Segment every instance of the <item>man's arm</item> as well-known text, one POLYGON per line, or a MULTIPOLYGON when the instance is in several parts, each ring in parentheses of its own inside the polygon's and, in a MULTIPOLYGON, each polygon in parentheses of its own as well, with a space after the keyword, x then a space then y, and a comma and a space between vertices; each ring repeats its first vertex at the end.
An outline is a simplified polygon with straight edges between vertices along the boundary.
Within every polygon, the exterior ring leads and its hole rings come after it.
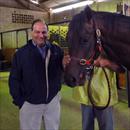
POLYGON ((64 69, 66 66, 66 65, 70 63, 71 59, 69 55, 64 55, 62 62, 64 69))
POLYGON ((103 58, 100 56, 94 61, 94 65, 98 67, 105 67, 116 72, 123 72, 121 73, 125 72, 125 70, 122 66, 111 61, 107 59, 103 58))
POLYGON ((19 66, 18 57, 15 53, 12 63, 12 66, 9 78, 9 87, 10 93, 13 99, 13 103, 18 106, 20 107, 18 108, 22 107, 22 106, 24 102, 24 100, 22 95, 21 86, 22 86, 21 81, 21 76, 22 78, 21 74, 21 70, 19 66))

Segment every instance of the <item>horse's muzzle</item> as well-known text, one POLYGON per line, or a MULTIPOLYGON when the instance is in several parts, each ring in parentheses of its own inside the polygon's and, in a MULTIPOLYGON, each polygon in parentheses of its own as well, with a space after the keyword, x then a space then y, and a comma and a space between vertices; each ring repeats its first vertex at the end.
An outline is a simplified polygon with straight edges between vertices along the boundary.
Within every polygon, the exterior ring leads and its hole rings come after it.
POLYGON ((76 80, 75 78, 71 76, 66 74, 64 77, 65 84, 66 84, 71 87, 75 87, 77 85, 76 80))
POLYGON ((71 87, 79 86, 83 86, 85 82, 85 74, 83 73, 79 74, 77 78, 76 75, 73 75, 73 76, 70 74, 65 74, 64 78, 65 84, 66 84, 71 87))

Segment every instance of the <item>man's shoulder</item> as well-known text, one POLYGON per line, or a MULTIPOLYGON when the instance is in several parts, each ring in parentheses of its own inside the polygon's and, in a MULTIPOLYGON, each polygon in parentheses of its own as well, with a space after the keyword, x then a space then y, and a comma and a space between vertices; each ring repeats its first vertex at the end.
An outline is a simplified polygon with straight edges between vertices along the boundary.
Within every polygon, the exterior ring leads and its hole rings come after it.
POLYGON ((51 44, 51 48, 55 50, 56 51, 62 51, 62 49, 59 45, 53 44, 51 44))
POLYGON ((25 51, 29 51, 29 49, 32 45, 33 47, 32 42, 30 39, 26 44, 21 47, 17 49, 16 53, 21 54, 27 52, 25 51))

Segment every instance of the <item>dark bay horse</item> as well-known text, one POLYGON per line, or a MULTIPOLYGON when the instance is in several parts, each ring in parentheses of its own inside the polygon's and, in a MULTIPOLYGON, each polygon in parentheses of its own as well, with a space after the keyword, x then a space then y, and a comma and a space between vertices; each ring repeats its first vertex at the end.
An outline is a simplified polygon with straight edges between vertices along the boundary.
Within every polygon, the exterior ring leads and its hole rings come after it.
POLYGON ((67 40, 69 44, 69 53, 71 57, 71 61, 69 65, 66 68, 65 79, 68 85, 73 86, 80 85, 78 84, 83 85, 85 80, 86 79, 81 79, 80 75, 86 68, 91 69, 91 65, 92 65, 95 58, 96 60, 98 56, 103 52, 108 59, 118 64, 118 65, 122 65, 129 70, 130 70, 130 58, 129 60, 130 52, 130 17, 119 14, 106 12, 97 12, 92 10, 87 6, 83 11, 73 17, 69 25, 69 29, 67 35, 67 40))

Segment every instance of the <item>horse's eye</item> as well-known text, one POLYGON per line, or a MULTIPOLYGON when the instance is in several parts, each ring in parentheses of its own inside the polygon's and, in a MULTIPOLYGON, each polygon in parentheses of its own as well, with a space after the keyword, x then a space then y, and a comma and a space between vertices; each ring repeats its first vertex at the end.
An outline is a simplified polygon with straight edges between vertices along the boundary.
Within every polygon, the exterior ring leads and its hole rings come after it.
POLYGON ((86 43, 88 42, 88 39, 84 39, 83 42, 86 43))

